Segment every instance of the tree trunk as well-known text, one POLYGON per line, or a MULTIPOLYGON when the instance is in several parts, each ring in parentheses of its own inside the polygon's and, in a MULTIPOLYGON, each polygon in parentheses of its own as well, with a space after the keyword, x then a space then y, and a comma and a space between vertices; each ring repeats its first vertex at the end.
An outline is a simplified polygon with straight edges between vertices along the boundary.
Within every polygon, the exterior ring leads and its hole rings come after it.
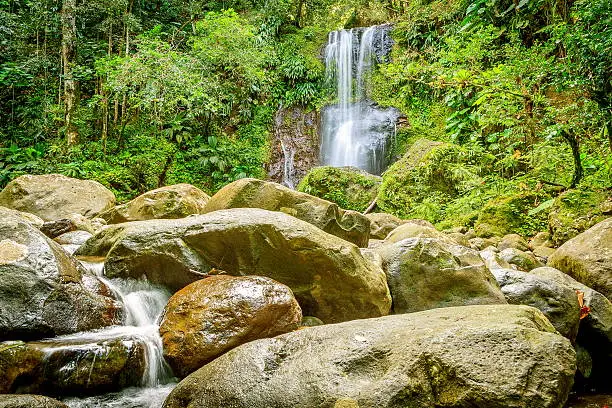
POLYGON ((66 139, 69 146, 77 144, 79 135, 74 123, 76 111, 78 106, 78 82, 73 76, 73 67, 76 61, 76 0, 64 0, 62 6, 61 18, 62 24, 62 52, 64 85, 64 97, 65 119, 66 139))
POLYGON ((574 161, 574 172, 571 183, 570 188, 575 188, 582 178, 583 172, 581 161, 578 141, 574 134, 571 130, 567 131, 563 130, 562 133, 563 138, 567 141, 571 148, 574 161))

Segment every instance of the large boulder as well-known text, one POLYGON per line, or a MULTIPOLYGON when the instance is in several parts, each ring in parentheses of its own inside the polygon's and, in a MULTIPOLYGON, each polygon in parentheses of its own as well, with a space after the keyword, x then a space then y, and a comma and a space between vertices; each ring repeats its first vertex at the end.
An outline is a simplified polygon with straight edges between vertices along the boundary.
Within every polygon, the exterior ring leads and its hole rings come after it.
POLYGON ((393 300, 393 309, 395 313, 406 313, 442 307, 483 304, 495 304, 506 303, 493 275, 486 267, 478 252, 458 245, 449 244, 430 238, 410 238, 391 244, 387 244, 375 249, 381 256, 393 300))
POLYGON ((430 238, 450 244, 457 244, 455 240, 447 234, 439 231, 430 223, 427 221, 414 219, 416 220, 407 220, 389 233, 385 239, 386 243, 393 243, 412 238, 430 238))
POLYGON ((536 268, 544 266, 544 264, 537 259, 533 254, 529 252, 525 252, 515 248, 510 247, 502 250, 498 254, 501 259, 506 262, 517 267, 519 269, 525 271, 529 271, 536 268))
POLYGON ((283 213, 250 208, 224 210, 177 220, 152 220, 113 225, 98 233, 78 250, 77 255, 106 256, 105 272, 108 277, 146 277, 152 282, 164 285, 175 292, 192 282, 206 276, 213 267, 233 275, 257 275, 269 277, 290 287, 293 291, 305 315, 315 316, 328 323, 388 314, 391 300, 384 273, 379 267, 366 260, 355 245, 329 234, 310 224, 283 213))
POLYGON ((232 208, 259 208, 272 211, 278 211, 286 213, 311 224, 325 231, 362 247, 367 247, 368 243, 370 226, 369 220, 358 212, 340 209, 337 204, 307 194, 295 191, 276 183, 246 178, 234 182, 224 187, 213 196, 207 204, 204 211, 208 213, 213 211, 232 208))
POLYGON ((159 331, 162 337, 165 358, 178 376, 184 377, 220 355, 243 343, 262 338, 271 337, 297 329, 302 319, 301 309, 289 288, 269 278, 257 276, 238 277, 218 275, 194 282, 173 295, 165 308, 159 331))
POLYGON ((140 334, 129 335, 116 330, 107 333, 101 332, 98 339, 94 334, 55 338, 39 342, 12 342, 0 343, 0 392, 23 393, 41 393, 47 395, 72 395, 95 394, 117 391, 125 387, 142 385, 147 364, 154 364, 148 360, 147 345, 140 334))
POLYGON ((549 320, 558 331, 573 342, 576 338, 580 321, 580 308, 576 292, 567 286, 547 278, 511 269, 493 269, 493 273, 508 303, 532 306, 542 311, 549 320))
POLYGON ((566 287, 575 292, 581 292, 584 296, 584 305, 589 308, 589 312, 580 322, 577 339, 577 343, 585 348, 593 358, 593 364, 591 378, 597 386, 607 388, 608 392, 612 391, 612 385, 609 380, 609 369, 612 365, 612 303, 600 293, 580 283, 561 271, 550 267, 544 267, 531 270, 530 275, 544 278, 566 287))
POLYGON ((354 167, 337 167, 326 166, 313 168, 300 183, 297 190, 338 204, 341 208, 364 212, 376 197, 382 180, 381 176, 376 176, 354 167))
POLYGON ((370 239, 384 240, 390 232, 394 230, 398 227, 406 222, 390 214, 384 213, 371 213, 365 215, 370 221, 370 239))
POLYGON ((11 339, 29 339, 93 329, 120 323, 123 317, 121 304, 117 302, 107 286, 83 268, 79 262, 69 256, 59 245, 48 238, 30 224, 0 208, 0 340, 11 339))
POLYGON ((164 408, 182 408, 186 407, 213 408, 373 407, 382 408, 429 407, 561 408, 567 398, 573 379, 576 363, 575 353, 569 341, 558 334, 541 312, 531 307, 510 305, 489 305, 448 308, 314 327, 268 339, 259 340, 240 346, 208 364, 179 383, 164 403, 164 408))
POLYGON ((45 396, 26 394, 22 394, 18 395, 0 395, 0 408, 68 408, 68 406, 57 400, 45 396))
POLYGON ((17 210, 34 214, 46 221, 50 221, 69 217, 73 212, 92 218, 100 213, 113 207, 115 203, 115 197, 112 192, 96 181, 76 179, 57 174, 48 174, 46 175, 25 175, 12 180, 0 193, 0 205, 17 210))
POLYGON ((114 207, 99 215, 111 224, 118 223, 154 219, 170 219, 186 217, 193 214, 202 214, 206 204, 210 198, 206 193, 194 186, 189 184, 177 184, 159 188, 145 193, 137 197, 125 204, 114 207))
POLYGON ((612 217, 599 223, 568 241, 558 248, 556 252, 549 257, 547 264, 568 274, 578 281, 601 293, 609 299, 612 299, 612 217))

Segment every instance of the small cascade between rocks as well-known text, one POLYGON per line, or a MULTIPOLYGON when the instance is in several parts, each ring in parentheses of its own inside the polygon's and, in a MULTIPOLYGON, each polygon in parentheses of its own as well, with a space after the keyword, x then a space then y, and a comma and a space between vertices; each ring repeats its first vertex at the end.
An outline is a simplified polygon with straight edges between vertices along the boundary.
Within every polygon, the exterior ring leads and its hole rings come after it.
POLYGON ((393 108, 383 109, 368 99, 367 76, 376 63, 381 62, 390 52, 393 42, 388 34, 390 25, 375 26, 330 32, 325 52, 326 75, 329 82, 335 85, 337 96, 337 103, 322 109, 322 129, 321 160, 322 164, 338 167, 351 166, 359 168, 373 174, 380 175, 387 166, 387 153, 395 133, 395 125, 400 112, 393 108))
MULTIPOLYGON (((51 354, 59 348, 91 350, 110 340, 120 340, 125 347, 134 344, 142 348, 144 356, 144 367, 139 386, 124 389, 118 392, 83 398, 70 398, 63 401, 71 408, 123 407, 140 408, 159 407, 175 385, 172 373, 163 356, 161 338, 158 331, 161 315, 170 295, 168 291, 145 281, 110 279, 104 276, 104 263, 100 262, 80 261, 84 266, 95 274, 115 295, 122 302, 126 316, 126 323, 122 326, 114 326, 98 330, 57 337, 40 342, 47 345, 44 350, 51 354)), ((106 351, 104 347, 100 347, 100 354, 106 351)))

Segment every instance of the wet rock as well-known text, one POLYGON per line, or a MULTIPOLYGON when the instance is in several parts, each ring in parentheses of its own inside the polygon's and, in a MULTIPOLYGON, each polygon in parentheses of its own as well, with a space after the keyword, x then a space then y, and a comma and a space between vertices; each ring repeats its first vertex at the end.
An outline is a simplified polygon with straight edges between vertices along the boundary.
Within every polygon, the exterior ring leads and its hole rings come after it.
POLYGON ((538 310, 530 307, 510 305, 489 305, 448 308, 314 327, 269 339, 259 340, 240 346, 208 364, 179 383, 164 403, 164 408, 200 407, 267 408, 317 407, 321 406, 398 408, 413 407, 520 407, 561 408, 570 390, 576 365, 575 353, 569 341, 556 333, 554 328, 538 310))
POLYGON ((77 255, 106 256, 105 272, 108 277, 147 277, 150 282, 164 285, 174 292, 207 275, 212 268, 223 270, 232 275, 256 275, 269 277, 290 287, 306 315, 315 316, 329 323, 361 318, 374 317, 387 314, 390 308, 390 298, 384 273, 381 269, 364 258, 357 247, 310 224, 283 213, 250 208, 237 208, 176 220, 153 220, 112 225, 89 240, 78 250, 77 255))
POLYGON ((406 313, 442 307, 483 304, 498 304, 506 302, 492 274, 486 267, 477 252, 455 244, 449 244, 430 238, 411 238, 392 244, 387 244, 375 250, 382 256, 393 301, 393 312, 398 313, 406 313))
POLYGON ((580 308, 576 292, 565 285, 558 283, 554 280, 520 271, 509 269, 493 269, 493 273, 508 303, 525 305, 537 308, 545 315, 561 335, 565 336, 573 342, 576 338, 580 321, 580 308))
POLYGON ((357 211, 363 213, 375 199, 382 180, 380 176, 376 176, 365 171, 354 167, 337 167, 325 166, 312 169, 304 178, 297 187, 299 191, 333 202, 342 208, 357 211))
POLYGON ((515 248, 507 248, 499 252, 499 257, 506 262, 517 267, 521 270, 525 271, 529 271, 535 268, 544 266, 544 264, 537 259, 533 254, 519 250, 515 248))
POLYGON ((159 330, 163 340, 164 356, 177 376, 184 377, 202 366, 235 347, 253 340, 270 337, 296 330, 302 318, 301 310, 291 291, 288 287, 268 278, 256 276, 237 277, 221 275, 206 278, 192 283, 173 295, 166 306, 159 330))
POLYGON ((132 221, 136 221, 154 219, 168 219, 183 218, 193 214, 200 214, 204 212, 204 208, 210 197, 201 190, 194 186, 189 184, 177 184, 159 188, 145 193, 125 204, 113 207, 99 216, 112 224, 132 221))
POLYGON ((405 239, 414 238, 431 238, 451 244, 458 244, 451 237, 444 233, 439 231, 429 222, 422 220, 407 220, 407 221, 390 232, 384 241, 387 243, 393 243, 401 241, 405 239))
POLYGON ((382 213, 371 213, 365 215, 370 221, 370 239, 384 240, 390 232, 406 222, 390 214, 382 213))
POLYGON ((91 218, 112 207, 115 202, 114 194, 96 181, 76 179, 57 174, 49 174, 47 175, 25 175, 12 180, 0 193, 0 205, 13 209, 34 214, 46 221, 49 221, 66 218, 74 212, 91 218))
POLYGON ((514 248, 523 251, 529 251, 529 246, 527 242, 524 238, 517 234, 508 234, 503 236, 501 241, 498 245, 498 249, 501 251, 508 248, 514 248))
POLYGON ((601 293, 609 299, 612 299, 612 218, 608 218, 566 242, 548 259, 548 266, 556 268, 568 274, 578 281, 601 293))
POLYGON ((94 339, 83 336, 61 337, 39 342, 14 342, 0 343, 0 368, 3 373, 0 377, 0 392, 23 393, 39 393, 55 396, 95 394, 116 391, 126 387, 141 385, 146 368, 145 345, 138 336, 124 335, 118 332, 114 338, 106 338, 94 339))
POLYGON ((57 400, 41 395, 22 394, 20 395, 0 395, 0 408, 68 408, 68 406, 57 400))
POLYGON ((300 193, 278 184, 249 178, 236 181, 224 187, 212 197, 205 207, 206 213, 229 208, 259 208, 272 211, 280 211, 307 222, 331 234, 353 243, 361 247, 367 247, 369 237, 370 223, 366 217, 355 211, 343 210, 333 203, 304 193, 300 193))
POLYGON ((92 276, 74 259, 64 252, 58 244, 52 241, 28 223, 0 208, 0 340, 11 339, 29 339, 93 329, 122 322, 122 308, 102 283, 92 276), (85 278, 98 282, 101 291, 91 291, 85 284, 85 278))

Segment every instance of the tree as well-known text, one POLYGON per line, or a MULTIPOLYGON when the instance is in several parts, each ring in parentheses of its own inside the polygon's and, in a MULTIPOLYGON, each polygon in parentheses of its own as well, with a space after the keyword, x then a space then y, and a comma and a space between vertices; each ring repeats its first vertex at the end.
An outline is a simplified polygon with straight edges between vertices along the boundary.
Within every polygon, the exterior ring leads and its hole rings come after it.
POLYGON ((78 82, 74 76, 74 68, 77 56, 76 47, 77 34, 76 29, 76 0, 64 0, 61 13, 62 29, 62 57, 63 69, 64 91, 65 127, 66 140, 68 145, 75 145, 78 141, 78 131, 74 122, 78 106, 79 96, 79 86, 78 82))

